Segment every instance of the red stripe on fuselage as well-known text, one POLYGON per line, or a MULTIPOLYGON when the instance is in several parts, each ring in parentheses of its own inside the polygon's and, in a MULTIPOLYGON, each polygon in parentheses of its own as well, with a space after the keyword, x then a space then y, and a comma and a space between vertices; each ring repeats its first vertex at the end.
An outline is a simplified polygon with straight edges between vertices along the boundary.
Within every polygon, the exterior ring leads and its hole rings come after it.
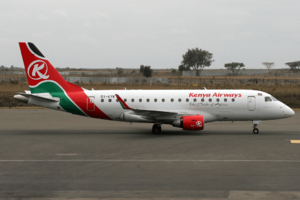
POLYGON ((68 95, 78 107, 90 117, 94 118, 98 118, 110 120, 112 119, 108 116, 95 105, 95 109, 96 110, 92 111, 87 110, 87 100, 88 96, 87 96, 82 88, 78 86, 71 84, 69 85, 72 91, 64 89, 68 95))

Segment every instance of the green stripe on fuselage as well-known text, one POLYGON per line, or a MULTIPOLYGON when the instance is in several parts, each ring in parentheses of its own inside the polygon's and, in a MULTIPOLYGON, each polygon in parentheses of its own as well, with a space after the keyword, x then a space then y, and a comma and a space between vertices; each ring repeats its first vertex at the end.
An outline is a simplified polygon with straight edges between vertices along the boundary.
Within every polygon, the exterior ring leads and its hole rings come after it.
POLYGON ((59 104, 64 110, 73 114, 81 115, 83 116, 87 116, 75 105, 74 105, 72 101, 66 96, 64 92, 56 83, 50 82, 46 82, 42 83, 38 86, 34 88, 30 88, 32 94, 37 93, 50 93, 51 96, 60 98, 60 104, 59 104))
POLYGON ((126 109, 122 102, 120 100, 120 104, 124 110, 125 109, 126 109))

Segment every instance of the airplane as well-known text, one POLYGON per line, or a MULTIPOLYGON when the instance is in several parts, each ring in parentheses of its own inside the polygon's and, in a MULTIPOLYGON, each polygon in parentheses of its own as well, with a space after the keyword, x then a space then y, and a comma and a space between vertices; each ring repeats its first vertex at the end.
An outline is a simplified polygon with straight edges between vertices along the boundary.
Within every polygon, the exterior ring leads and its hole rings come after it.
POLYGON ((295 114, 292 109, 269 94, 262 91, 252 90, 209 90, 205 88, 202 90, 97 90, 88 90, 74 84, 67 82, 52 65, 33 43, 27 42, 20 42, 19 44, 30 89, 24 93, 19 93, 13 97, 22 102, 51 109, 70 113, 87 117, 133 123, 153 123, 152 134, 161 134, 161 125, 166 124, 181 128, 184 130, 203 130, 205 124, 217 121, 252 121, 253 125, 253 133, 258 135, 259 131, 257 127, 264 120, 273 120, 291 117, 295 114))

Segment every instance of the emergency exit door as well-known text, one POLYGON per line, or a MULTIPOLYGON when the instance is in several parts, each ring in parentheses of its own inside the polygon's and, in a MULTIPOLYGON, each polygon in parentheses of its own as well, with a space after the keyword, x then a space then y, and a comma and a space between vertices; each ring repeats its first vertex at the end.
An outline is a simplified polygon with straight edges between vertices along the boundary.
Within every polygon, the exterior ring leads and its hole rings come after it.
POLYGON ((254 111, 256 107, 256 98, 253 96, 248 96, 248 100, 247 98, 248 104, 248 110, 250 111, 254 111))
POLYGON ((94 111, 95 109, 95 97, 91 96, 87 97, 87 110, 90 111, 94 111))

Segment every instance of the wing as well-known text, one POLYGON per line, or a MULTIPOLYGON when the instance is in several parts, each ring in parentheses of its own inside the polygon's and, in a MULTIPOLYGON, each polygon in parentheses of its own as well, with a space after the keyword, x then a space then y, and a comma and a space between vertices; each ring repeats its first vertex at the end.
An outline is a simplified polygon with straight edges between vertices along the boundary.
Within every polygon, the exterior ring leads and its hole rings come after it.
POLYGON ((166 115, 178 114, 177 112, 163 111, 157 110, 141 109, 131 109, 132 111, 138 114, 147 113, 147 114, 166 115))
POLYGON ((135 109, 128 106, 118 94, 116 94, 116 96, 123 109, 128 110, 130 110, 132 114, 138 115, 142 116, 146 118, 163 118, 171 115, 171 116, 179 114, 177 112, 173 112, 160 110, 140 109, 135 109))

